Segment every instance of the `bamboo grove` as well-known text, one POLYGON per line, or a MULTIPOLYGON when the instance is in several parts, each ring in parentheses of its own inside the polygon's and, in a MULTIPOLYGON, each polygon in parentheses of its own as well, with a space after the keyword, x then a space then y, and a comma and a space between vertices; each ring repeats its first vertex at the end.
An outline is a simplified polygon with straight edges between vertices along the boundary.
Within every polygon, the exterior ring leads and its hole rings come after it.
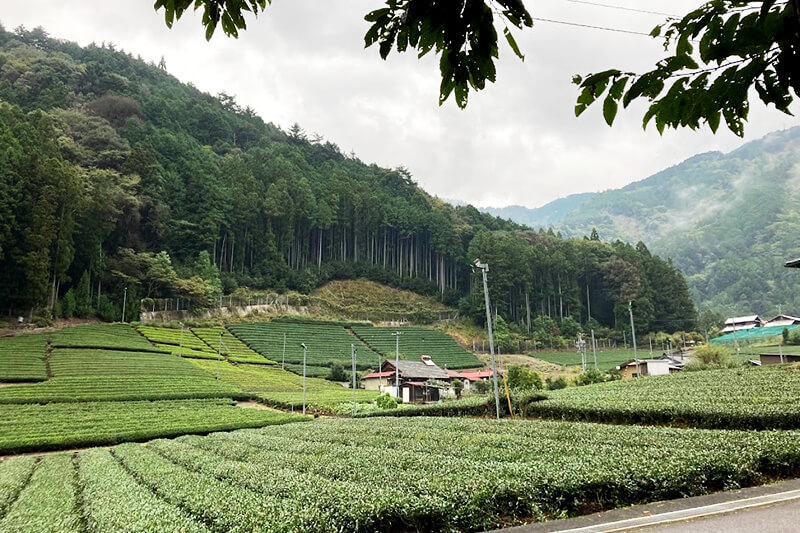
POLYGON ((309 292, 327 280, 362 277, 427 294, 436 294, 449 305, 459 303, 469 314, 476 304, 470 261, 478 256, 492 264, 490 290, 501 314, 522 325, 537 315, 586 321, 591 317, 610 327, 628 299, 647 310, 656 329, 685 329, 694 314, 684 279, 674 267, 638 246, 602 243, 595 238, 565 240, 550 232, 537 232, 482 213, 471 206, 452 206, 420 190, 406 169, 389 170, 364 163, 318 135, 308 135, 297 125, 285 132, 226 95, 209 96, 169 75, 164 64, 147 63, 107 43, 85 47, 52 38, 42 29, 0 29, 0 303, 4 314, 120 317, 123 293, 127 288, 128 320, 136 316, 140 298, 182 297, 200 307, 241 287, 309 292), (654 323, 667 312, 669 324, 654 323))

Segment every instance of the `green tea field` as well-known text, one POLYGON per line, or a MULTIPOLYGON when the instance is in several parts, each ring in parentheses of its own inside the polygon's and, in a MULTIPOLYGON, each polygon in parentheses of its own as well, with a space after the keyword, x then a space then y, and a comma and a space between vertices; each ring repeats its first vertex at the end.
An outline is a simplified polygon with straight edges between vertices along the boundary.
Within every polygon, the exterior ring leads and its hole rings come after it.
POLYGON ((548 400, 533 403, 527 408, 530 416, 561 419, 633 424, 659 424, 726 429, 800 429, 800 397, 796 394, 800 387, 800 370, 794 367, 774 366, 697 371, 611 382, 547 392, 548 400))
MULTIPOLYGON (((234 365, 226 362, 220 363, 209 361, 195 360, 191 362, 211 374, 216 375, 218 368, 221 381, 237 387, 263 403, 286 409, 297 410, 302 407, 302 378, 294 373, 282 370, 278 367, 269 367, 261 365, 234 365)), ((327 380, 309 377, 306 381, 306 406, 314 411, 329 412, 338 409, 345 413, 352 412, 353 390, 327 380)), ((356 390, 357 402, 373 402, 378 394, 376 391, 356 390)))
POLYGON ((47 336, 43 334, 33 334, 14 337, 0 338, 0 382, 10 382, 41 381, 47 378, 45 362, 45 356, 47 341, 47 336))
MULTIPOLYGON (((613 349, 605 348, 597 351, 597 368, 602 371, 607 371, 612 369, 624 362, 634 359, 634 353, 632 349, 619 348, 613 349)), ((555 351, 549 352, 544 350, 529 353, 528 356, 552 363, 565 366, 581 366, 581 356, 575 351, 555 351)), ((587 350, 587 368, 594 368, 594 355, 589 347, 587 350)), ((651 355, 648 350, 639 350, 638 355, 639 359, 650 358, 651 355)), ((655 351, 651 357, 659 357, 662 353, 655 351)))
POLYGON ((64 455, 10 458, 0 463, 0 531, 16 531, 41 525, 37 531, 79 531, 82 523, 92 532, 222 531, 240 533, 259 531, 476 531, 617 506, 692 495, 753 484, 800 473, 800 434, 796 432, 744 432, 610 426, 564 422, 535 422, 447 419, 376 419, 341 419, 153 441, 144 446, 134 443, 64 455), (386 478, 403 479, 402 486, 386 485, 386 478), (681 449, 681 461, 674 461, 674 449, 681 449))
MULTIPOLYGON (((223 380, 185 359, 159 349, 126 324, 75 326, 44 334, 21 335, 0 340, 0 361, 8 362, 1 380, 12 382, 0 388, 0 401, 4 415, 0 419, 0 454, 39 451, 143 440, 151 438, 251 427, 302 420, 306 418, 267 409, 238 408, 234 400, 251 400, 253 394, 223 380), (46 350, 48 340, 59 347, 46 350)), ((279 373, 297 379, 294 374, 276 369, 279 373)), ((217 353, 203 352, 216 359, 217 353)), ((339 386, 325 381, 331 387, 339 386)))
POLYGON ((406 326, 394 328, 384 327, 373 327, 356 325, 352 327, 354 333, 374 350, 386 357, 393 357, 398 349, 397 339, 393 334, 399 332, 399 352, 403 359, 419 360, 420 355, 428 355, 440 367, 452 369, 460 369, 481 367, 482 363, 472 354, 459 345, 452 337, 440 331, 428 328, 406 326))

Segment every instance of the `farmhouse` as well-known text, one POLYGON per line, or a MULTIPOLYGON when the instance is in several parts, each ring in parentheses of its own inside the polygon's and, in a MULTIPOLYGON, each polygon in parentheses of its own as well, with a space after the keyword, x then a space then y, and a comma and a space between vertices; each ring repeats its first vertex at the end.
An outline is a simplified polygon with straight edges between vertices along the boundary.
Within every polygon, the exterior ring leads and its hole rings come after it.
POLYGON ((436 365, 429 356, 421 356, 421 361, 412 361, 402 360, 398 361, 399 379, 399 395, 395 388, 395 362, 387 359, 381 366, 380 371, 363 376, 361 380, 365 389, 386 392, 396 397, 401 397, 404 403, 417 403, 438 402, 444 391, 448 390, 451 378, 446 371, 436 365))
POLYGON ((773 365, 785 363, 794 363, 800 361, 800 354, 790 354, 762 353, 759 357, 760 362, 760 366, 773 365))
POLYGON ((638 360, 630 360, 621 364, 617 368, 620 372, 622 379, 629 379, 642 376, 655 375, 666 375, 679 369, 675 365, 670 359, 640 359, 638 360))
POLYGON ((781 314, 770 320, 765 323, 763 327, 786 327, 800 324, 800 318, 788 315, 781 314))
POLYGON ((725 322, 725 326, 721 331, 722 334, 733 333, 731 332, 751 329, 763 326, 764 322, 761 318, 756 315, 749 316, 736 317, 728 318, 725 322))
POLYGON ((458 379, 462 381, 464 386, 465 391, 469 392, 473 383, 480 381, 487 381, 493 377, 493 372, 490 370, 477 370, 460 372, 449 370, 445 370, 448 375, 451 379, 458 379))

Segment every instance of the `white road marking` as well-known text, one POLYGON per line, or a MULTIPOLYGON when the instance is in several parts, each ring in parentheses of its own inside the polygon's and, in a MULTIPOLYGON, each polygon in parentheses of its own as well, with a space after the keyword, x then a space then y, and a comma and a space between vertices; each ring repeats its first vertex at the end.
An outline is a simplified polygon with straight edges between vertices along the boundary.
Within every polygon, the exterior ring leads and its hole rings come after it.
POLYGON ((693 519, 717 515, 784 502, 800 498, 800 489, 785 492, 714 504, 687 509, 628 519, 597 525, 559 531, 558 533, 608 533, 626 531, 631 529, 661 525, 693 519))

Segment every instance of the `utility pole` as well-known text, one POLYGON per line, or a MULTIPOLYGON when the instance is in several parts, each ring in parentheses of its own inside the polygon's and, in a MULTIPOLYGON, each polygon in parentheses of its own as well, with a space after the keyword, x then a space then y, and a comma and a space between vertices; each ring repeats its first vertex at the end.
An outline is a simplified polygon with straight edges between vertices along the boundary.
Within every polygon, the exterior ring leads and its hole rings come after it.
POLYGON ((589 286, 587 283, 586 287, 587 305, 587 311, 588 317, 587 322, 592 320, 591 319, 591 307, 589 290, 589 286))
POLYGON ((351 344, 352 371, 352 376, 353 398, 353 415, 356 416, 357 405, 356 382, 356 360, 355 349, 354 344, 351 344))
POLYGON ((183 322, 179 322, 181 329, 180 338, 179 357, 182 357, 183 336, 184 330, 184 326, 183 322))
POLYGON ((593 328, 591 331, 591 339, 593 352, 594 364, 595 370, 598 370, 597 359, 596 347, 596 343, 593 328))
POLYGON ((397 398, 401 398, 399 387, 399 337, 403 332, 397 331, 391 334, 396 337, 396 348, 395 371, 395 392, 397 398))
POLYGON ((222 338, 224 334, 224 330, 220 331, 219 335, 218 350, 218 361, 216 379, 219 380, 221 361, 222 338))
POLYGON ((122 322, 124 323, 126 322, 125 318, 127 293, 127 287, 125 287, 124 290, 123 304, 122 313, 122 322))
POLYGON ((496 418, 500 420, 499 393, 499 389, 497 375, 497 371, 495 359, 493 337, 493 331, 488 290, 487 275, 489 268, 488 264, 480 262, 478 258, 474 260, 473 265, 482 271, 482 276, 484 293, 488 333, 489 338, 491 361, 492 366, 494 390, 496 409, 496 418))
POLYGON ((638 356, 637 352, 636 337, 633 317, 632 308, 632 302, 629 301, 628 309, 629 311, 631 331, 632 331, 632 341, 634 354, 634 358, 636 363, 637 377, 640 377, 640 372, 638 356))
POLYGON ((578 338, 575 344, 578 352, 581 357, 582 369, 583 372, 586 372, 586 361, 585 342, 582 338, 582 334, 578 332, 578 338))
POLYGON ((651 358, 653 353, 652 348, 652 336, 650 336, 649 339, 649 351, 651 358))
POLYGON ((283 336, 283 346, 282 365, 282 370, 285 369, 285 363, 286 343, 286 333, 284 333, 283 336))
POLYGON ((303 348, 303 384, 302 407, 302 412, 304 416, 306 413, 306 354, 307 348, 305 343, 301 343, 301 347, 303 348))

